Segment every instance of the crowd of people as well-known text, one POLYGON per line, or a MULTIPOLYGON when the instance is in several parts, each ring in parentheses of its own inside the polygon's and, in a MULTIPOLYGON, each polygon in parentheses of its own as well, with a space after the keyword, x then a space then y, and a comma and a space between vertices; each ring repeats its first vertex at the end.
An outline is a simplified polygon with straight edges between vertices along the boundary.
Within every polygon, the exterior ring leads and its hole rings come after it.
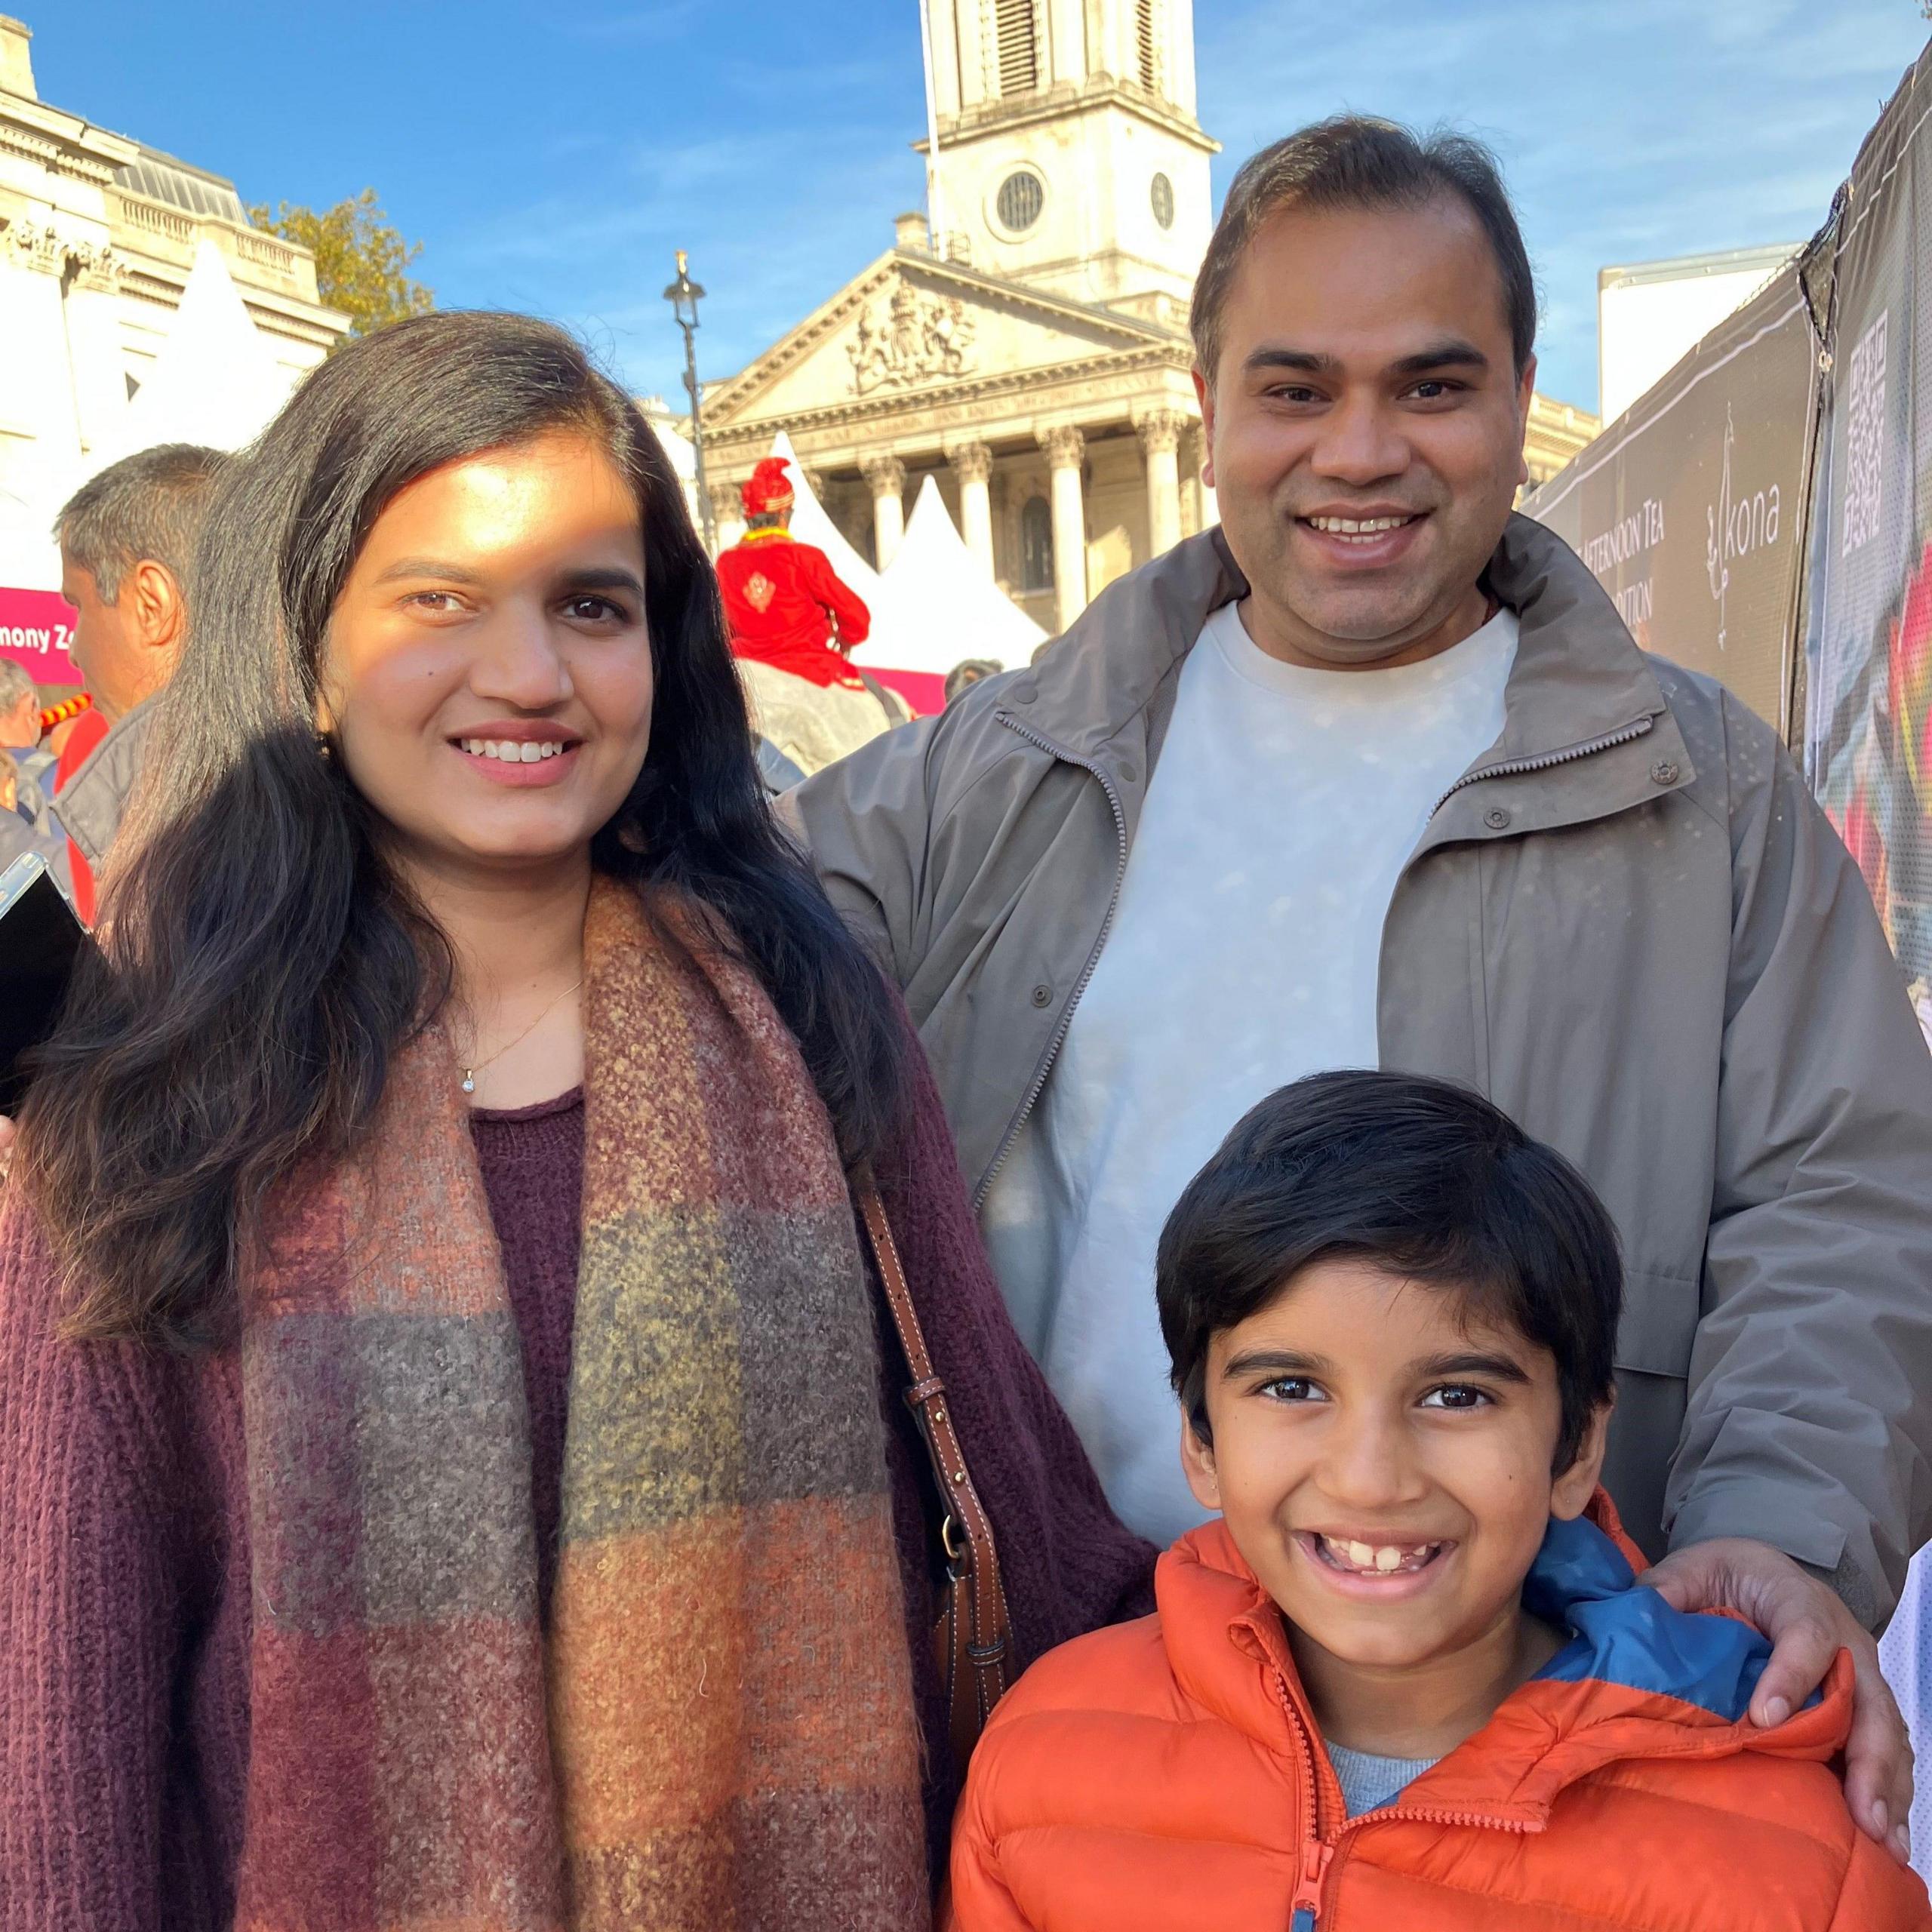
POLYGON ((0 1931, 650 1928, 1572 1927, 1891 1932, 1932 1924, 1909 1855, 1912 1752, 1874 1644, 1932 1527, 1932 1063, 1860 875, 1770 728, 1714 684, 1639 651, 1582 561, 1513 509, 1535 369, 1534 284, 1495 165, 1475 143, 1344 117, 1263 149, 1232 184, 1195 291, 1195 377, 1221 521, 1113 586, 1026 670, 962 665, 940 715, 897 725, 847 656, 866 614, 789 529, 783 466, 761 466, 746 542, 712 565, 648 424, 563 331, 521 316, 435 313, 355 340, 315 371, 248 451, 152 451, 90 483, 57 529, 94 712, 79 746, 40 744, 38 695, 0 675, 10 838, 48 857, 95 934, 7 1137, 0 1248, 0 1931))

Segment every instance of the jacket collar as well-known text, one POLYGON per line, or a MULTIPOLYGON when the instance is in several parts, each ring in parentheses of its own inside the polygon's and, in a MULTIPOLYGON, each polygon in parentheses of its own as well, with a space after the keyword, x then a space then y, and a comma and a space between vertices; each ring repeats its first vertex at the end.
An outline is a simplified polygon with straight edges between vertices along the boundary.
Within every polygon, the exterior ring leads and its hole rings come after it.
MULTIPOLYGON (((1770 1648, 1758 1632, 1733 1617, 1680 1614, 1634 1579, 1642 1557, 1623 1534, 1608 1497, 1599 1492, 1586 1520, 1552 1525, 1524 1586, 1525 1607, 1571 1635, 1571 1641, 1544 1670, 1506 1700, 1489 1723, 1411 1787, 1402 1804, 1537 1829, 1564 1787, 1608 1763, 1632 1758, 1761 1754, 1823 1760, 1839 1749, 1849 1728, 1852 1675, 1848 1657, 1839 1657, 1822 1696, 1780 1726, 1761 1731, 1749 1721, 1748 1705, 1770 1648)), ((1312 1743, 1319 1735, 1276 1611, 1218 1518, 1185 1537, 1161 1558, 1155 1577, 1163 1640, 1174 1676, 1186 1696, 1264 1748, 1278 1752, 1299 1749, 1297 1728, 1312 1743)))
POLYGON ((143 701, 116 721, 61 788, 58 813, 62 828, 95 871, 104 867, 137 779, 149 735, 158 712, 158 694, 143 701))
MULTIPOLYGON (((1634 754, 1605 762, 1576 760, 1550 766, 1564 797, 1553 815, 1530 801, 1516 827, 1596 816, 1690 783, 1695 775, 1655 674, 1597 580, 1565 543, 1534 521, 1513 513, 1485 574, 1493 593, 1518 617, 1519 646, 1506 691, 1505 726, 1497 742, 1471 770, 1552 758, 1635 728, 1634 754)), ((1109 587, 1032 670, 1014 679, 1001 708, 1075 757, 1101 761, 1158 752, 1180 669, 1212 611, 1247 594, 1247 584, 1217 525, 1109 587)))

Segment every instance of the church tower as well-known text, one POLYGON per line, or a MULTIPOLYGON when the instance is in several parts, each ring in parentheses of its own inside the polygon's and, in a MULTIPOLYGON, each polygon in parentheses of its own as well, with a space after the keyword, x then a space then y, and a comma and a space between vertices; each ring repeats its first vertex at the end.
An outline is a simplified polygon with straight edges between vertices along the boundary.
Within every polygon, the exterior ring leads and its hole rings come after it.
POLYGON ((946 238, 935 250, 992 273, 1170 325, 1180 323, 1211 227, 1209 157, 1218 149, 1196 121, 1192 0, 922 0, 928 10, 938 135, 937 177, 946 238))

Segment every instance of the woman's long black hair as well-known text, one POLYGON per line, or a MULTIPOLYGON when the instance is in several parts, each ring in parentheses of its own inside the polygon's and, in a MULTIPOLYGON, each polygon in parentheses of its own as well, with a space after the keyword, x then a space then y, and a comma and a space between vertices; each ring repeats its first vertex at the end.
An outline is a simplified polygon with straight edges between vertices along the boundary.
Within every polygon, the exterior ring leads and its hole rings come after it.
POLYGON ((270 1190, 300 1163, 349 1151, 372 1121, 395 1051, 441 1008, 453 981, 450 947, 382 854, 378 821, 315 738, 316 701, 327 625, 353 560, 377 515, 405 485, 449 461, 562 429, 591 435, 632 483, 642 528, 655 691, 648 757, 630 796, 592 843, 598 869, 700 901, 734 941, 799 1042, 849 1168, 880 1152, 903 1105, 904 1035, 881 981, 773 819, 762 791, 715 583, 664 451, 632 402, 557 328, 510 314, 445 312, 405 321, 347 346, 312 373, 255 447, 227 469, 211 508, 189 586, 190 640, 152 728, 127 857, 106 895, 102 956, 83 968, 23 1109, 20 1168, 71 1285, 71 1334, 140 1337, 184 1349, 228 1333, 243 1256, 270 1190))

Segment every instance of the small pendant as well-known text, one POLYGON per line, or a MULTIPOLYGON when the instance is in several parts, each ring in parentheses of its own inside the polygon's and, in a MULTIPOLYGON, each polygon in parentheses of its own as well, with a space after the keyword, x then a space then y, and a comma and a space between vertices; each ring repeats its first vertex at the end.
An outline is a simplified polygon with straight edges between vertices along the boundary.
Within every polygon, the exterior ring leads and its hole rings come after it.
POLYGON ((475 1084, 472 1072, 466 1069, 460 1084, 462 1091, 466 1094, 473 1094, 475 1091, 475 1084))

